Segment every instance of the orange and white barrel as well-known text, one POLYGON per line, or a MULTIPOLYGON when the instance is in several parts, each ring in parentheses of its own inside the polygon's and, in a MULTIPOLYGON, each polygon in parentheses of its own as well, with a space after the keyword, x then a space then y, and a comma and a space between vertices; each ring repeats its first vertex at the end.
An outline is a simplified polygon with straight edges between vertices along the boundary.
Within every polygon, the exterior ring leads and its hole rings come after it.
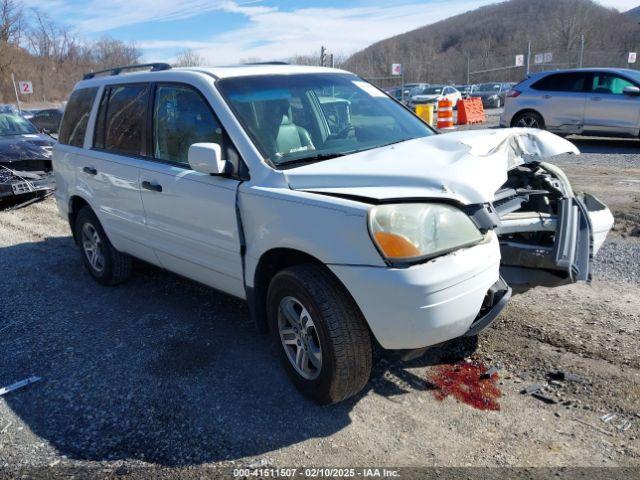
POLYGON ((453 103, 451 100, 443 99, 438 102, 437 125, 437 129, 450 129, 454 128, 453 111, 453 103))

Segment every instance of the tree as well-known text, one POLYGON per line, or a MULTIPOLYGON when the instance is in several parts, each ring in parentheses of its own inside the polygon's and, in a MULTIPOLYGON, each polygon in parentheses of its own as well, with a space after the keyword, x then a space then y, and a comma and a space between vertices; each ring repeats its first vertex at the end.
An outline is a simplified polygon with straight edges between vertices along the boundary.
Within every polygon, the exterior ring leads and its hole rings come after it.
POLYGON ((205 58, 192 49, 187 49, 178 54, 172 66, 179 67, 185 67, 202 66, 205 62, 205 58))

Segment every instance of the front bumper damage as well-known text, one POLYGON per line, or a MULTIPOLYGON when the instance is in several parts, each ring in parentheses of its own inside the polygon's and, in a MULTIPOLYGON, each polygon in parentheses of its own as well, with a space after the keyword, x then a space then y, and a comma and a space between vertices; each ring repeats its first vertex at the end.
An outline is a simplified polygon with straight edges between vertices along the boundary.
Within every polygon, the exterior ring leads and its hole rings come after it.
POLYGON ((587 194, 575 195, 561 170, 549 164, 535 163, 520 168, 510 179, 507 187, 499 191, 493 206, 499 218, 499 223, 496 229, 500 240, 501 258, 501 275, 517 294, 535 286, 553 287, 582 281, 591 282, 592 259, 602 245, 615 220, 607 207, 594 196, 587 194))
POLYGON ((55 186, 54 176, 52 171, 28 171, 14 170, 0 165, 0 202, 17 201, 35 198, 36 199, 43 198, 53 193, 55 186))

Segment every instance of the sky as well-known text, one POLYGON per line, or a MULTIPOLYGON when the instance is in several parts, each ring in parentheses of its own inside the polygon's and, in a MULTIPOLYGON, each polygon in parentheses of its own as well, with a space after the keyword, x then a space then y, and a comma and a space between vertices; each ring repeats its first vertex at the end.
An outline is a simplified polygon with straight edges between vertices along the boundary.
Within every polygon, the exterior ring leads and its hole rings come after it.
MULTIPOLYGON (((314 53, 323 45, 336 54, 348 55, 376 41, 395 35, 486 5, 499 2, 495 0, 355 0, 351 1, 327 0, 60 0, 24 0, 26 4, 44 10, 53 20, 70 27, 83 37, 94 40, 106 34, 121 40, 135 42, 147 61, 173 61, 178 54, 187 49, 195 50, 209 65, 238 63, 243 60, 273 60, 314 53)), ((599 4, 625 11, 640 4, 640 0, 599 0, 599 4)))

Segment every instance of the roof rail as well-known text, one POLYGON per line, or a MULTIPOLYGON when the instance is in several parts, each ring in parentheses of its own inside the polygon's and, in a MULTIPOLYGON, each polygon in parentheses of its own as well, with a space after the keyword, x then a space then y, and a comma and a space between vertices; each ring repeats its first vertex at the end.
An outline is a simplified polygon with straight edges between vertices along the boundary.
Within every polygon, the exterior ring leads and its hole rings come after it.
POLYGON ((289 63, 288 62, 280 61, 266 61, 264 62, 254 62, 244 63, 241 65, 255 65, 253 66, 262 65, 289 65, 289 63))
POLYGON ((143 68, 150 68, 150 72, 168 70, 172 68, 170 64, 164 63, 148 63, 146 64, 138 64, 115 67, 103 70, 92 72, 87 73, 83 75, 83 80, 94 78, 96 75, 108 73, 110 75, 118 75, 124 70, 129 70, 143 68))

